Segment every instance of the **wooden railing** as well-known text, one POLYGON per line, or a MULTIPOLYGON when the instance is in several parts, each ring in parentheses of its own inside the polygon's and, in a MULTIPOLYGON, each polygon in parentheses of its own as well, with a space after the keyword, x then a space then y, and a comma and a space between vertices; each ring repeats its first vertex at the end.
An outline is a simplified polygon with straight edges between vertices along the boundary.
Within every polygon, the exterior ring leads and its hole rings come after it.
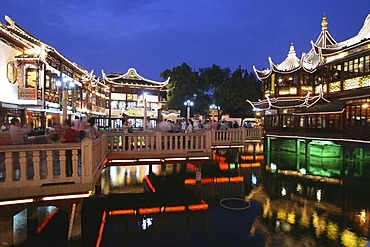
POLYGON ((180 154, 203 155, 210 154, 213 145, 223 145, 242 144, 248 139, 257 139, 262 137, 262 129, 255 128, 249 129, 239 128, 241 129, 217 130, 210 130, 191 133, 140 132, 133 133, 113 132, 105 132, 98 138, 94 140, 85 138, 81 143, 63 144, 37 144, 0 146, 0 201, 5 199, 14 198, 34 197, 70 193, 79 193, 92 190, 99 177, 104 164, 107 159, 137 157, 163 157, 180 154))

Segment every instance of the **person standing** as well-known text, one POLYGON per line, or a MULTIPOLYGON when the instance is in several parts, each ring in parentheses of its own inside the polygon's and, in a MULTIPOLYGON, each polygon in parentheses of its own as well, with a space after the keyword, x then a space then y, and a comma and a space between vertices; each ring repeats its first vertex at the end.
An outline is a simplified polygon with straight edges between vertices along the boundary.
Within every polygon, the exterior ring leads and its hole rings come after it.
POLYGON ((97 137, 97 130, 94 126, 95 122, 93 118, 91 118, 87 120, 85 127, 85 135, 87 138, 94 139, 97 137))
POLYGON ((85 137, 84 124, 77 115, 76 117, 75 115, 75 121, 74 119, 72 128, 73 129, 78 133, 80 140, 81 140, 85 137))
MULTIPOLYGON (((31 127, 27 124, 26 124, 22 126, 22 124, 18 118, 12 118, 11 120, 11 124, 12 124, 9 130, 11 141, 13 145, 20 145, 25 144, 26 133, 27 134, 31 132, 31 127)), ((33 177, 33 171, 32 167, 33 165, 32 157, 32 153, 27 151, 26 155, 27 171, 23 171, 17 172, 17 170, 20 170, 19 156, 19 152, 14 152, 13 155, 13 166, 15 170, 13 174, 17 177, 18 175, 19 177, 21 173, 26 173, 26 177, 29 178, 33 177)))
POLYGON ((11 124, 12 124, 9 130, 9 132, 11 139, 13 145, 25 144, 25 135, 31 132, 31 127, 27 124, 26 124, 22 126, 22 124, 18 118, 14 118, 12 119, 11 120, 11 124))
POLYGON ((194 128, 192 119, 188 119, 188 124, 185 132, 187 133, 191 133, 194 132, 194 128))
MULTIPOLYGON (((70 120, 67 120, 63 125, 64 132, 62 137, 61 138, 61 142, 64 143, 75 143, 79 142, 79 137, 76 131, 72 129, 71 128, 71 124, 70 120)), ((66 153, 66 175, 68 176, 72 176, 73 171, 72 162, 72 150, 68 150, 67 148, 66 153)))

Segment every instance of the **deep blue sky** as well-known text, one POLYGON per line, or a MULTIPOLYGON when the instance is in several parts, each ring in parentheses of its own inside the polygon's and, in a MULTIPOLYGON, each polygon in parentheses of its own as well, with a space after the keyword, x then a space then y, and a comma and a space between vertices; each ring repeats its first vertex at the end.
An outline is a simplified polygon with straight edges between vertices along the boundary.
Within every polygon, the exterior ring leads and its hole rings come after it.
POLYGON ((37 38, 54 47, 63 55, 88 70, 94 69, 96 75, 101 76, 102 69, 107 73, 114 72, 125 73, 131 67, 135 68, 139 74, 149 79, 161 80, 160 73, 167 69, 171 69, 185 62, 195 70, 217 64, 223 68, 228 67, 233 71, 240 65, 250 72, 254 64, 259 70, 268 67, 268 59, 270 55, 275 63, 280 63, 286 58, 290 43, 294 43, 297 55, 300 59, 302 53, 310 50, 310 40, 316 41, 321 29, 321 20, 325 12, 329 23, 328 29, 338 43, 356 35, 363 25, 365 19, 370 12, 370 0, 231 0, 90 0, 0 0, 0 22, 5 23, 4 15, 7 15, 37 38))

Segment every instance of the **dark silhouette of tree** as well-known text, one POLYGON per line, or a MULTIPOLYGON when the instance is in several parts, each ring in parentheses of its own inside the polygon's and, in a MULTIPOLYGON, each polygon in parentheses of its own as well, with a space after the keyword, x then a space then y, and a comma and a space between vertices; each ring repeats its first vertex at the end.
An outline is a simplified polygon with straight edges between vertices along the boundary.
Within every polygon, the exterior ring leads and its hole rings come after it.
POLYGON ((161 78, 166 78, 170 77, 170 83, 166 86, 167 90, 167 105, 164 107, 167 109, 186 109, 186 106, 184 106, 184 102, 189 99, 193 101, 197 96, 200 92, 200 88, 198 84, 198 72, 194 71, 188 64, 182 62, 182 65, 175 67, 170 70, 168 69, 161 73, 161 78))
POLYGON ((251 106, 245 100, 255 101, 262 97, 262 91, 259 83, 256 79, 253 74, 243 69, 239 66, 232 74, 230 68, 221 68, 220 66, 213 64, 212 67, 200 68, 198 73, 184 62, 181 66, 175 67, 171 70, 167 70, 161 73, 161 78, 166 78, 170 77, 170 82, 167 87, 168 91, 167 98, 167 109, 182 109, 184 114, 186 111, 186 107, 183 102, 189 99, 195 103, 191 113, 205 114, 209 112, 209 105, 214 104, 221 107, 221 112, 228 114, 233 117, 239 117, 243 118, 247 116, 253 116, 254 114, 251 106))

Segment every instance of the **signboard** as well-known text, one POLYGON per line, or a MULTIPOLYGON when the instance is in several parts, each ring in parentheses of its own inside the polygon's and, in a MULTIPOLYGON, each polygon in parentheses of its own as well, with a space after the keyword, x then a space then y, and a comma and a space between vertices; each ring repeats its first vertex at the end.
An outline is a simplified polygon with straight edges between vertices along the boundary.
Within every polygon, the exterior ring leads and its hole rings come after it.
POLYGON ((37 98, 37 89, 35 88, 18 88, 18 99, 21 100, 36 100, 37 98))

